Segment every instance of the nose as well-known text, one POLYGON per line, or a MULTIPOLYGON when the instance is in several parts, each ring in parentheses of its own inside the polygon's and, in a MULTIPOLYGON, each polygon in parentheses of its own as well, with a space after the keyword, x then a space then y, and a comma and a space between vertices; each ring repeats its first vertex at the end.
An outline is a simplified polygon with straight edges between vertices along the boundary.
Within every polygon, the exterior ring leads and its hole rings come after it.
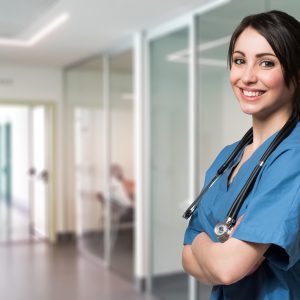
POLYGON ((250 65, 248 65, 244 68, 241 79, 244 84, 248 84, 255 83, 257 80, 257 74, 254 66, 250 65))

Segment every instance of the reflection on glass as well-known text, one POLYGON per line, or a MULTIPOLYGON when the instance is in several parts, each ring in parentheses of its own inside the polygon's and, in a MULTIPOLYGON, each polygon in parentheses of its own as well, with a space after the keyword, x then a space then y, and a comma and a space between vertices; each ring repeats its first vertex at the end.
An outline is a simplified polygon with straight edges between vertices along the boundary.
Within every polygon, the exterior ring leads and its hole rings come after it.
POLYGON ((70 119, 69 127, 73 129, 69 133, 68 144, 73 151, 71 151, 70 164, 72 183, 72 189, 70 192, 76 203, 75 212, 76 227, 79 248, 85 253, 97 258, 103 258, 104 252, 104 220, 105 216, 104 211, 103 195, 104 187, 104 171, 103 152, 104 147, 103 124, 102 75, 102 58, 98 57, 90 60, 82 64, 66 71, 66 77, 67 100, 70 119))
POLYGON ((132 64, 132 51, 128 50, 110 58, 110 145, 111 155, 110 178, 110 190, 111 226, 110 239, 111 243, 110 247, 111 251, 111 267, 120 275, 130 280, 133 280, 133 247, 134 225, 134 199, 133 162, 133 94, 132 87, 133 83, 132 64))
POLYGON ((188 30, 184 29, 150 42, 150 90, 151 154, 151 192, 152 214, 151 218, 152 244, 152 252, 153 292, 160 299, 172 300, 176 299, 181 300, 188 299, 188 284, 187 275, 183 272, 181 263, 182 240, 186 223, 181 217, 185 201, 188 196, 188 103, 189 96, 188 91, 188 64, 183 60, 177 60, 178 52, 188 48, 188 30))
POLYGON ((97 257, 103 257, 104 245, 104 216, 103 187, 103 165, 101 165, 101 146, 103 143, 103 138, 101 135, 101 120, 103 120, 100 109, 82 108, 77 107, 75 110, 75 179, 75 193, 77 205, 77 229, 78 233, 81 237, 81 246, 88 252, 97 257))

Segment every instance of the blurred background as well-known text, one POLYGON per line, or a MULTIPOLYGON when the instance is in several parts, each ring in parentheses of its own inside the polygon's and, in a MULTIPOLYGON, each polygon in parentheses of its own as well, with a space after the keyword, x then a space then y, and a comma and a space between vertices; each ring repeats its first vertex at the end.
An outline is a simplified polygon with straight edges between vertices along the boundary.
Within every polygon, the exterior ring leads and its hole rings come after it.
POLYGON ((181 265, 182 240, 187 223, 181 216, 185 209, 201 189, 205 172, 214 158, 224 146, 237 140, 250 126, 250 118, 241 114, 228 82, 227 51, 230 36, 243 16, 272 9, 283 10, 300 19, 300 3, 295 0, 278 1, 214 0, 169 0, 161 1, 113 0, 109 1, 85 0, 50 0, 6 1, 0 0, 0 258, 1 294, 10 299, 76 299, 131 300, 152 299, 163 300, 208 299, 211 287, 198 284, 183 272, 181 265))

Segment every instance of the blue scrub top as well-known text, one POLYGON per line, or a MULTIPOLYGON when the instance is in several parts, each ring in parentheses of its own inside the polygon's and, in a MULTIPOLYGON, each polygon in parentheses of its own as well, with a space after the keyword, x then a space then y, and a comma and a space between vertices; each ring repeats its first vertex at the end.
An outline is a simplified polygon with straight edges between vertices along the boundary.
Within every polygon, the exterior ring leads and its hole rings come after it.
MULTIPOLYGON (((232 237, 245 241, 259 243, 270 243, 271 245, 265 254, 266 258, 260 267, 252 274, 231 285, 226 286, 221 285, 213 287, 210 299, 217 300, 225 299, 232 300, 300 300, 300 294, 300 171, 300 127, 299 122, 292 132, 277 148, 266 161, 239 213, 244 216, 240 224, 234 233, 232 237)), ((242 156, 243 149, 229 167, 204 196, 191 218, 184 239, 184 244, 191 244, 196 235, 203 231, 207 233, 213 241, 218 242, 214 232, 214 226, 218 223, 223 221, 229 209, 262 155, 277 134, 274 134, 262 144, 242 166, 229 186, 228 178, 232 170, 239 162, 242 156)), ((206 173, 205 185, 209 182, 234 149, 237 143, 223 149, 206 173)))

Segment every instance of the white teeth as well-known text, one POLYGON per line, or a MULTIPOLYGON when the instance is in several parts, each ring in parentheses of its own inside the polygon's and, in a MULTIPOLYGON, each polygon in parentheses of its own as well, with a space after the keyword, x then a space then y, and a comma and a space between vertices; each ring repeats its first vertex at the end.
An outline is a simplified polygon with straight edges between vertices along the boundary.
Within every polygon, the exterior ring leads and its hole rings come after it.
POLYGON ((261 95, 265 92, 259 91, 252 91, 242 90, 242 91, 245 96, 252 97, 256 97, 261 95))

